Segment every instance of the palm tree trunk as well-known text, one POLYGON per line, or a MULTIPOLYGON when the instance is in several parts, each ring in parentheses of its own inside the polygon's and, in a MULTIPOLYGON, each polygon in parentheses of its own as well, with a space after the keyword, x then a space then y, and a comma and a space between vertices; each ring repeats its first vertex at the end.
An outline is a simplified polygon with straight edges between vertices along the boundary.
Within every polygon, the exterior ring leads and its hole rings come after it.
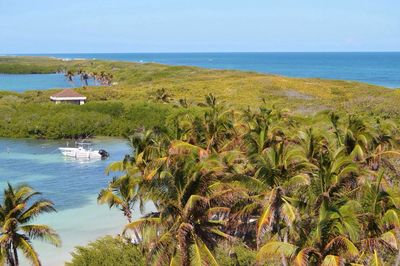
POLYGON ((180 251, 181 257, 181 265, 184 266, 188 266, 189 264, 189 253, 188 246, 189 238, 188 234, 189 232, 192 228, 192 226, 188 224, 186 224, 180 227, 178 231, 178 238, 180 251))
POLYGON ((19 264, 17 249, 15 245, 13 245, 14 260, 14 266, 18 266, 19 264))
POLYGON ((10 245, 6 247, 7 258, 7 262, 9 266, 15 266, 14 260, 15 258, 14 259, 14 254, 11 248, 11 245, 10 245))
POLYGON ((141 242, 141 238, 139 233, 138 232, 136 228, 133 230, 134 232, 136 240, 136 243, 140 243, 141 242))
MULTIPOLYGON (((287 266, 289 265, 286 257, 282 254, 281 257, 281 261, 283 266, 287 266)), ((284 240, 283 242, 287 243, 288 241, 288 235, 286 231, 284 235, 284 240)))
POLYGON ((396 258, 395 266, 399 266, 400 264, 400 249, 399 251, 396 258))
MULTIPOLYGON (((127 207, 124 207, 124 214, 127 218, 129 224, 130 223, 132 222, 132 214, 131 210, 127 207)), ((139 234, 137 229, 135 227, 133 230, 135 237, 135 244, 139 243, 141 240, 140 234, 139 234)))
POLYGON ((125 215, 128 221, 128 223, 131 223, 132 221, 132 215, 130 210, 128 210, 130 209, 125 207, 123 211, 124 211, 124 215, 125 215))
POLYGON ((282 254, 281 257, 282 266, 288 266, 287 258, 282 254))
POLYGON ((180 239, 179 242, 180 247, 181 259, 182 266, 188 266, 189 264, 189 254, 187 245, 186 240, 186 238, 182 239, 180 239))

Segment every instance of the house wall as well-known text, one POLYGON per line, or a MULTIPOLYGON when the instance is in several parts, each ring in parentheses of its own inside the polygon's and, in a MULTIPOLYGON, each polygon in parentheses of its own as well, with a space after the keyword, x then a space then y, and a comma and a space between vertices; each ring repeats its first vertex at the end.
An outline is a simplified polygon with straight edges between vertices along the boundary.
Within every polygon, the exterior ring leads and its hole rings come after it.
POLYGON ((71 104, 82 105, 86 102, 83 100, 53 100, 51 101, 56 103, 55 104, 65 103, 67 104, 71 104))

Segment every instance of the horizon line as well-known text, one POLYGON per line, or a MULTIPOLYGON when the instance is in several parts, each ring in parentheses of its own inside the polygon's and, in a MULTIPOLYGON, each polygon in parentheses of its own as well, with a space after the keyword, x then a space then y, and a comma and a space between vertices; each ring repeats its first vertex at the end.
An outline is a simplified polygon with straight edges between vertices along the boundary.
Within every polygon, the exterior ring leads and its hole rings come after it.
POLYGON ((0 56, 17 55, 41 55, 64 54, 190 54, 223 54, 223 53, 227 54, 254 53, 399 53, 400 50, 377 51, 371 50, 366 51, 212 51, 208 52, 198 51, 173 52, 163 51, 165 52, 46 52, 24 53, 0 53, 0 56))

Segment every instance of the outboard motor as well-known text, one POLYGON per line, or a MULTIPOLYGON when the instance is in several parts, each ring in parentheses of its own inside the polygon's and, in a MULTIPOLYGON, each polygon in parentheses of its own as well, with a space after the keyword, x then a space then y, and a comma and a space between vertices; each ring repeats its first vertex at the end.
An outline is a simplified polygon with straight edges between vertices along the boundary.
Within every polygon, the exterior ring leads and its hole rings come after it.
POLYGON ((102 159, 105 159, 109 157, 109 153, 106 151, 102 149, 100 151, 99 149, 99 154, 100 154, 102 159))

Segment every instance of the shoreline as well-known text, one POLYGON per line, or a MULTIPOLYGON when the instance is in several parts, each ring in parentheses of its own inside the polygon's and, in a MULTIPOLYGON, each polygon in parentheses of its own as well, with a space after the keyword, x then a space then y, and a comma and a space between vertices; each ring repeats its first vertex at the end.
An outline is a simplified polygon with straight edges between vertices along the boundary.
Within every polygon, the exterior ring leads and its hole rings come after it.
POLYGON ((72 258, 70 253, 74 251, 76 246, 80 246, 88 244, 88 243, 106 235, 116 235, 122 231, 123 227, 127 222, 120 211, 113 209, 109 210, 108 206, 97 205, 96 195, 88 196, 90 200, 89 203, 80 207, 63 210, 56 213, 43 216, 37 220, 38 223, 42 222, 51 226, 59 233, 62 241, 62 246, 58 248, 50 245, 35 241, 34 246, 37 250, 40 257, 41 257, 43 266, 61 266, 72 258))
MULTIPOLYGON (((120 210, 112 209, 105 205, 98 205, 96 199, 97 195, 92 195, 89 203, 81 207, 64 210, 51 214, 40 217, 37 222, 42 222, 53 227, 60 235, 63 245, 59 248, 40 242, 34 240, 34 245, 42 261, 42 266, 62 266, 72 258, 71 254, 77 246, 84 246, 97 239, 109 235, 116 236, 122 232, 123 228, 128 222, 120 210)), ((142 216, 139 211, 139 206, 136 206, 132 216, 134 220, 142 216)), ((147 210, 151 209, 150 203, 146 203, 147 210)))

